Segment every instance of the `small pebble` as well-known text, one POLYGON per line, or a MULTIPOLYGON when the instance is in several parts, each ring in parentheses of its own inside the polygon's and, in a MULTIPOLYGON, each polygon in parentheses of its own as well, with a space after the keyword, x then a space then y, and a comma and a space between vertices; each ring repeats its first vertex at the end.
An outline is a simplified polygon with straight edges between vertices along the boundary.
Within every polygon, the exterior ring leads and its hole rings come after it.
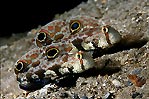
POLYGON ((104 87, 107 85, 104 83, 101 85, 104 87))
POLYGON ((142 93, 135 92, 132 94, 132 98, 134 99, 135 98, 142 98, 143 96, 143 94, 142 93))
MULTIPOLYGON (((94 99, 96 97, 92 96, 88 99, 94 99)), ((99 97, 98 99, 100 99, 99 97)))
POLYGON ((75 94, 75 92, 72 97, 72 99, 80 99, 78 95, 79 94, 75 94))
POLYGON ((146 81, 147 80, 142 77, 136 76, 138 75, 133 75, 129 74, 128 77, 131 82, 136 86, 138 87, 142 87, 146 82, 146 81))
POLYGON ((68 94, 64 92, 65 93, 61 93, 60 97, 63 98, 67 98, 68 96, 68 94))
POLYGON ((142 69, 141 71, 141 68, 137 68, 135 69, 130 73, 132 74, 136 74, 136 75, 141 73, 142 69))
POLYGON ((132 86, 133 84, 129 79, 126 83, 126 86, 132 86))
POLYGON ((116 87, 120 87, 121 85, 121 84, 118 80, 114 79, 112 82, 116 87))
POLYGON ((88 97, 84 95, 84 97, 83 95, 81 99, 88 99, 88 97))
POLYGON ((103 99, 114 99, 116 97, 112 94, 114 93, 107 92, 105 96, 104 95, 103 99))
POLYGON ((110 93, 109 92, 107 93, 106 94, 104 97, 106 99, 110 96, 110 93))

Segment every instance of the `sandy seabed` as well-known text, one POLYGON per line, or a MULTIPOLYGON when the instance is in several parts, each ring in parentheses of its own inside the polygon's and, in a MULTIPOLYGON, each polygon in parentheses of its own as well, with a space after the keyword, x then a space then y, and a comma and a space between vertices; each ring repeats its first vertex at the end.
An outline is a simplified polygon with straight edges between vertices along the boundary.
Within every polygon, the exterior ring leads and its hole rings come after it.
POLYGON ((99 18, 102 26, 106 24, 110 25, 118 30, 122 36, 123 40, 123 44, 128 47, 120 49, 115 52, 107 54, 95 59, 99 64, 99 66, 105 65, 105 62, 107 63, 106 66, 111 69, 105 69, 96 74, 92 74, 90 70, 90 76, 86 77, 82 75, 75 80, 75 85, 71 87, 62 87, 56 88, 50 84, 46 86, 39 90, 30 93, 26 96, 24 95, 22 90, 18 87, 14 72, 14 63, 24 54, 34 47, 32 43, 32 39, 34 38, 35 33, 37 29, 32 29, 34 30, 28 32, 27 35, 21 34, 14 34, 11 38, 7 39, 4 38, 0 39, 1 44, 0 49, 0 53, 1 53, 0 57, 1 79, 1 99, 89 99, 145 99, 149 99, 149 41, 148 43, 149 37, 149 0, 88 0, 88 2, 84 2, 79 5, 73 9, 61 15, 55 15, 55 19, 66 19, 69 17, 79 15, 86 15, 95 17, 99 18), (120 71, 117 71, 116 67, 120 68, 120 71))

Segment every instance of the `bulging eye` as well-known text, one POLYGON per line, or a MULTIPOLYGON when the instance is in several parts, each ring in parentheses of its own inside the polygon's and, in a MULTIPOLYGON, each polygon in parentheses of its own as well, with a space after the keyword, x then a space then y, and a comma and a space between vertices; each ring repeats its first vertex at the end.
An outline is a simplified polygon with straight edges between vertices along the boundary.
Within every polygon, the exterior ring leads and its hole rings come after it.
POLYGON ((73 20, 75 21, 70 22, 70 30, 72 34, 76 33, 77 32, 81 29, 81 22, 77 20, 73 20))
POLYGON ((79 52, 77 53, 76 54, 76 58, 78 59, 82 59, 82 54, 83 53, 79 52))
POLYGON ((41 42, 45 41, 46 37, 46 33, 42 32, 38 34, 37 39, 37 40, 41 42))
POLYGON ((17 74, 28 70, 27 66, 32 62, 29 60, 19 60, 16 64, 14 70, 16 75, 17 74))
POLYGON ((23 62, 18 62, 16 66, 15 64, 15 70, 19 72, 24 68, 24 66, 23 62))
POLYGON ((108 28, 105 26, 102 27, 102 32, 104 33, 108 33, 108 28))
POLYGON ((59 51, 57 48, 51 48, 47 50, 46 53, 48 59, 50 59, 54 58, 58 55, 59 51))
POLYGON ((41 29, 37 35, 35 39, 35 44, 39 47, 45 46, 51 44, 52 40, 49 34, 49 31, 45 30, 46 29, 41 29))

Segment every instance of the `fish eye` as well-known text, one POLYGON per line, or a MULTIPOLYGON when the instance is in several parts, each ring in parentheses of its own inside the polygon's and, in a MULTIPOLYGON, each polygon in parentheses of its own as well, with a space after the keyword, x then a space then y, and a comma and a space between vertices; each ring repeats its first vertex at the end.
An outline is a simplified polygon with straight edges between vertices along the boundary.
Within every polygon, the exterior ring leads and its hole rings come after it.
POLYGON ((37 37, 38 41, 42 42, 45 41, 46 37, 46 33, 42 32, 40 32, 37 37))
POLYGON ((102 32, 105 33, 105 32, 108 33, 108 28, 105 26, 102 27, 102 32))
POLYGON ((15 68, 17 71, 21 71, 22 70, 24 66, 23 62, 18 62, 16 66, 15 64, 15 68))
POLYGON ((102 32, 105 33, 105 32, 108 33, 108 28, 105 26, 102 27, 102 32))
POLYGON ((57 48, 51 48, 46 51, 47 57, 49 59, 54 58, 58 55, 59 51, 57 48))
POLYGON ((41 29, 37 34, 35 40, 35 45, 37 45, 39 47, 45 46, 51 44, 52 40, 50 36, 50 35, 49 31, 45 30, 46 29, 41 29))
POLYGON ((70 29, 71 33, 75 33, 79 31, 81 28, 81 23, 77 20, 70 22, 70 29))
POLYGON ((82 59, 82 54, 80 53, 76 53, 76 58, 78 59, 82 59))

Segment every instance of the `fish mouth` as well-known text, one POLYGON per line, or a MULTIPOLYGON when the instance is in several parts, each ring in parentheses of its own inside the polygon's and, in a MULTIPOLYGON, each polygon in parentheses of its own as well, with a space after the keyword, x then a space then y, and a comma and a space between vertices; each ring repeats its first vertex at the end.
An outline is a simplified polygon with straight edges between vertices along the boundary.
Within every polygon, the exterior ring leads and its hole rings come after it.
POLYGON ((52 82, 51 81, 50 79, 39 79, 41 80, 36 80, 33 82, 23 81, 25 82, 20 82, 19 87, 24 90, 26 91, 30 91, 30 92, 40 89, 46 85, 52 82))

